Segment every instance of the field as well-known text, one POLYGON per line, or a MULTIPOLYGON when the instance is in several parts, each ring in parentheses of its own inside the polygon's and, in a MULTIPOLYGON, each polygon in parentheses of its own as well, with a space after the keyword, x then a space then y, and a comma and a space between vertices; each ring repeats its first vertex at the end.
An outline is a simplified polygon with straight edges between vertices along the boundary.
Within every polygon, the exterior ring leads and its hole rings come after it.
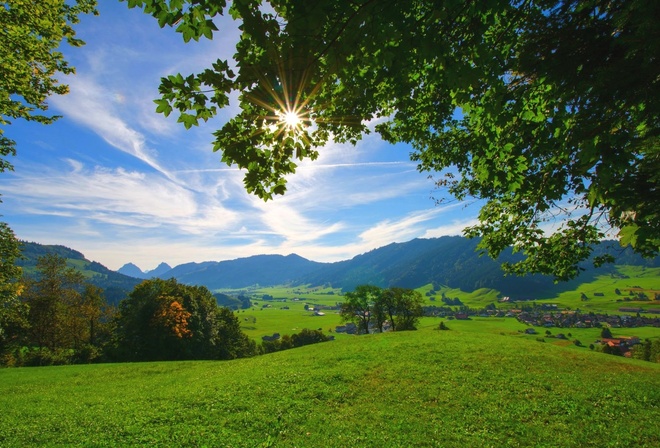
POLYGON ((651 446, 660 445, 660 365, 591 352, 587 349, 568 349, 522 337, 486 332, 462 331, 454 320, 449 331, 434 331, 427 326, 418 331, 353 337, 252 358, 225 362, 177 362, 8 369, 0 370, 1 446, 37 446, 50 445, 107 446, 149 445, 161 446, 282 447, 345 447, 560 446, 564 447, 651 446))
MULTIPOLYGON (((264 335, 297 333, 304 328, 319 329, 337 338, 333 341, 241 360, 218 362, 176 362, 0 369, 0 446, 102 446, 327 447, 462 447, 466 446, 555 447, 660 446, 660 365, 602 354, 587 347, 601 336, 599 328, 549 328, 537 328, 538 335, 523 334, 528 327, 513 318, 475 317, 467 321, 422 317, 418 331, 356 336, 335 333, 341 320, 336 310, 322 309, 344 301, 340 290, 328 288, 281 287, 252 289, 253 307, 235 312, 245 332, 258 342, 264 335), (450 331, 435 330, 442 319, 450 331), (566 340, 552 337, 561 332, 568 336, 566 340), (582 348, 571 342, 580 339, 582 348)), ((546 301, 575 309, 613 311, 635 302, 615 302, 631 290, 649 295, 658 290, 659 270, 624 268, 619 277, 604 277, 569 288, 546 301)), ((478 309, 496 301, 499 292, 487 289, 469 293, 442 287, 431 301, 430 285, 419 289, 428 304, 442 305, 440 293, 478 309)), ((658 327, 612 328, 614 336, 660 337, 658 327)))

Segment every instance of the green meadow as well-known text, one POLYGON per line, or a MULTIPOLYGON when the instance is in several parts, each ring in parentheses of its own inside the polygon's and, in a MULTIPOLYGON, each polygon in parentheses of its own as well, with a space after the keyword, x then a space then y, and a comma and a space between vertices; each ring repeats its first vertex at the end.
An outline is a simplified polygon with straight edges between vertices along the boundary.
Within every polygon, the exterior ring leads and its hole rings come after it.
POLYGON ((660 442, 660 365, 597 353, 584 349, 570 349, 518 336, 514 325, 505 336, 487 328, 483 332, 463 330, 454 320, 449 331, 436 331, 425 325, 420 331, 357 336, 247 359, 224 361, 83 365, 56 367, 4 369, 0 371, 0 406, 4 412, 0 424, 0 446, 100 446, 329 447, 438 447, 467 446, 558 447, 658 446, 660 442))
MULTIPOLYGON (((332 306, 343 301, 341 290, 328 288, 280 287, 249 290, 254 306, 236 312, 244 332, 259 342, 264 335, 297 333, 305 328, 322 330, 337 340, 246 359, 218 361, 106 364, 0 369, 0 446, 101 446, 318 447, 463 447, 467 446, 554 447, 660 447, 660 365, 600 353, 587 347, 601 337, 599 328, 548 328, 537 328, 537 336, 523 333, 529 327, 512 318, 478 317, 466 321, 426 317, 419 320, 418 331, 357 336, 337 334, 334 328, 342 323, 337 311, 326 309, 316 316, 313 307, 332 306), (451 330, 435 330, 442 320, 451 330), (568 339, 554 337, 562 332, 568 339)), ((548 302, 581 309, 616 310, 620 304, 614 289, 636 288, 650 292, 657 288, 659 270, 629 269, 618 278, 603 277, 568 288, 548 302), (580 300, 583 292, 590 300, 580 300), (613 291, 594 297, 594 293, 613 291)), ((448 288, 436 290, 436 301, 426 295, 431 285, 420 288, 428 304, 442 305, 441 292, 476 309, 497 301, 498 291, 480 290, 470 293, 448 288)), ((612 328, 614 336, 660 337, 659 327, 612 328)))

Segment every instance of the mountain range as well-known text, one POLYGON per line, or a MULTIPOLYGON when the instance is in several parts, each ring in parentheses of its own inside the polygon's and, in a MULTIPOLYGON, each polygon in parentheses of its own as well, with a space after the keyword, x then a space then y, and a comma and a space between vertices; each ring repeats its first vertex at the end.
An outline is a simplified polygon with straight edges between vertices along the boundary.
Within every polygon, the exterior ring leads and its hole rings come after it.
POLYGON ((158 278, 172 269, 172 267, 165 262, 161 262, 155 269, 146 271, 143 272, 138 266, 134 264, 129 262, 121 267, 117 272, 121 274, 141 279, 146 279, 154 277, 158 278))
MULTIPOLYGON (((19 262, 28 276, 34 272, 38 258, 48 253, 54 253, 67 259, 69 265, 82 271, 90 282, 106 290, 106 296, 111 303, 117 303, 143 279, 155 277, 164 279, 175 278, 181 283, 207 286, 211 291, 239 289, 257 285, 261 287, 288 284, 327 285, 349 291, 361 284, 372 284, 384 287, 396 286, 414 288, 431 283, 469 291, 485 288, 495 289, 504 295, 513 297, 534 298, 572 288, 599 275, 615 272, 615 265, 606 265, 598 269, 586 264, 580 277, 570 282, 555 284, 550 276, 532 275, 523 277, 505 276, 500 267, 501 262, 518 260, 520 256, 505 252, 497 261, 479 254, 476 247, 479 241, 448 236, 434 239, 416 239, 403 243, 394 243, 357 256, 349 260, 330 263, 315 262, 295 254, 285 255, 260 255, 224 261, 191 262, 172 267, 163 262, 155 270, 143 272, 133 263, 126 264, 117 273, 98 263, 87 260, 81 252, 61 246, 48 246, 30 242, 23 242, 24 259, 19 262)), ((623 249, 615 242, 603 242, 594 249, 594 255, 609 253, 616 255, 618 264, 660 267, 660 257, 644 259, 629 248, 623 249)))
MULTIPOLYGON (((482 288, 496 289, 504 295, 534 297, 550 290, 554 291, 580 283, 601 274, 615 271, 613 265, 607 265, 597 269, 586 263, 582 275, 574 281, 556 285, 551 277, 539 275, 531 275, 523 277, 505 276, 499 265, 504 261, 514 261, 521 258, 509 251, 496 260, 480 255, 477 250, 478 240, 455 236, 431 239, 416 239, 403 243, 393 243, 347 260, 331 263, 322 263, 308 260, 295 254, 284 255, 260 255, 232 260, 182 264, 156 275, 155 270, 145 274, 165 279, 174 278, 183 283, 203 285, 212 290, 225 289, 238 289, 256 285, 267 286, 290 284, 330 285, 351 291, 357 285, 367 283, 385 287, 396 286, 414 288, 432 283, 470 291, 482 288)), ((615 255, 619 264, 638 265, 653 267, 660 266, 660 257, 645 259, 628 249, 621 248, 617 242, 607 241, 594 248, 594 255, 609 253, 615 255)), ((131 262, 118 271, 126 274, 135 266, 131 262)))

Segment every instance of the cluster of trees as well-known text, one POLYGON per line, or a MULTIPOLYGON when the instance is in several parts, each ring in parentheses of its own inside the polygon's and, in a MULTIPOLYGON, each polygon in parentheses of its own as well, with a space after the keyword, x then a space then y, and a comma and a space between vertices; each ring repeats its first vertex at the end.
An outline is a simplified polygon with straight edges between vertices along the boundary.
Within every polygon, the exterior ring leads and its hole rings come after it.
POLYGON ((394 287, 385 289, 372 285, 358 285, 355 290, 344 295, 345 299, 341 306, 340 315, 345 322, 352 322, 356 324, 360 334, 366 334, 372 330, 383 332, 387 324, 394 331, 415 330, 419 319, 423 314, 423 307, 424 301, 422 295, 417 291, 410 289, 394 287))
POLYGON ((256 344, 241 331, 238 319, 230 309, 218 306, 214 297, 206 287, 179 284, 175 279, 166 280, 152 279, 141 283, 120 304, 114 321, 113 336, 109 349, 110 358, 114 360, 127 361, 203 359, 231 359, 255 355, 257 351, 256 344))
POLYGON ((239 321, 230 309, 219 306, 210 291, 204 287, 183 285, 171 280, 154 279, 143 281, 115 308, 107 304, 101 289, 88 283, 80 272, 68 266, 65 259, 54 253, 39 258, 35 274, 9 284, 15 286, 11 294, 4 294, 0 310, 0 353, 4 365, 41 365, 101 361, 140 361, 202 359, 232 359, 257 354, 257 345, 241 331, 239 321))
POLYGON ((268 353, 275 352, 317 343, 329 341, 330 337, 326 335, 320 330, 303 329, 299 333, 295 333, 291 335, 284 335, 278 339, 268 341, 266 340, 262 341, 261 348, 261 353, 268 353))
POLYGON ((660 363, 660 339, 654 338, 656 339, 647 339, 643 342, 639 344, 634 346, 631 351, 631 357, 637 359, 658 363, 660 363))
POLYGON ((58 363, 88 362, 101 356, 102 347, 108 341, 112 314, 112 308, 107 305, 102 290, 86 281, 81 272, 67 266, 65 259, 55 254, 50 254, 39 258, 34 275, 25 275, 18 281, 12 281, 13 291, 5 296, 0 318, 0 332, 3 336, 0 352, 3 356, 3 363, 10 365, 38 365, 58 363))

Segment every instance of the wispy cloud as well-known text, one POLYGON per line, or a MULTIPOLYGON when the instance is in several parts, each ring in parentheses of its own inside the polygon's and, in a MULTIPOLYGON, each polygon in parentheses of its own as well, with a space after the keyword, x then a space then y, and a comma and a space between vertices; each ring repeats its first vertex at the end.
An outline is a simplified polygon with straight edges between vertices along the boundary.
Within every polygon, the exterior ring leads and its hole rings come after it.
POLYGON ((78 76, 68 80, 72 92, 65 96, 55 97, 52 101, 55 107, 64 113, 68 118, 76 121, 96 133, 112 146, 140 160, 169 178, 170 174, 164 169, 156 159, 155 152, 146 146, 144 135, 134 129, 121 117, 117 106, 113 102, 112 94, 89 78, 78 76))
POLYGON ((209 228, 218 229, 230 227, 236 219, 236 213, 223 207, 211 198, 200 199, 191 191, 156 174, 146 174, 121 168, 112 170, 98 167, 87 170, 80 162, 69 160, 70 171, 64 173, 43 167, 33 174, 23 171, 5 186, 5 192, 21 198, 20 207, 30 207, 31 212, 44 215, 57 214, 75 214, 82 219, 123 226, 151 227, 161 225, 173 226, 185 232, 196 233, 209 228))

